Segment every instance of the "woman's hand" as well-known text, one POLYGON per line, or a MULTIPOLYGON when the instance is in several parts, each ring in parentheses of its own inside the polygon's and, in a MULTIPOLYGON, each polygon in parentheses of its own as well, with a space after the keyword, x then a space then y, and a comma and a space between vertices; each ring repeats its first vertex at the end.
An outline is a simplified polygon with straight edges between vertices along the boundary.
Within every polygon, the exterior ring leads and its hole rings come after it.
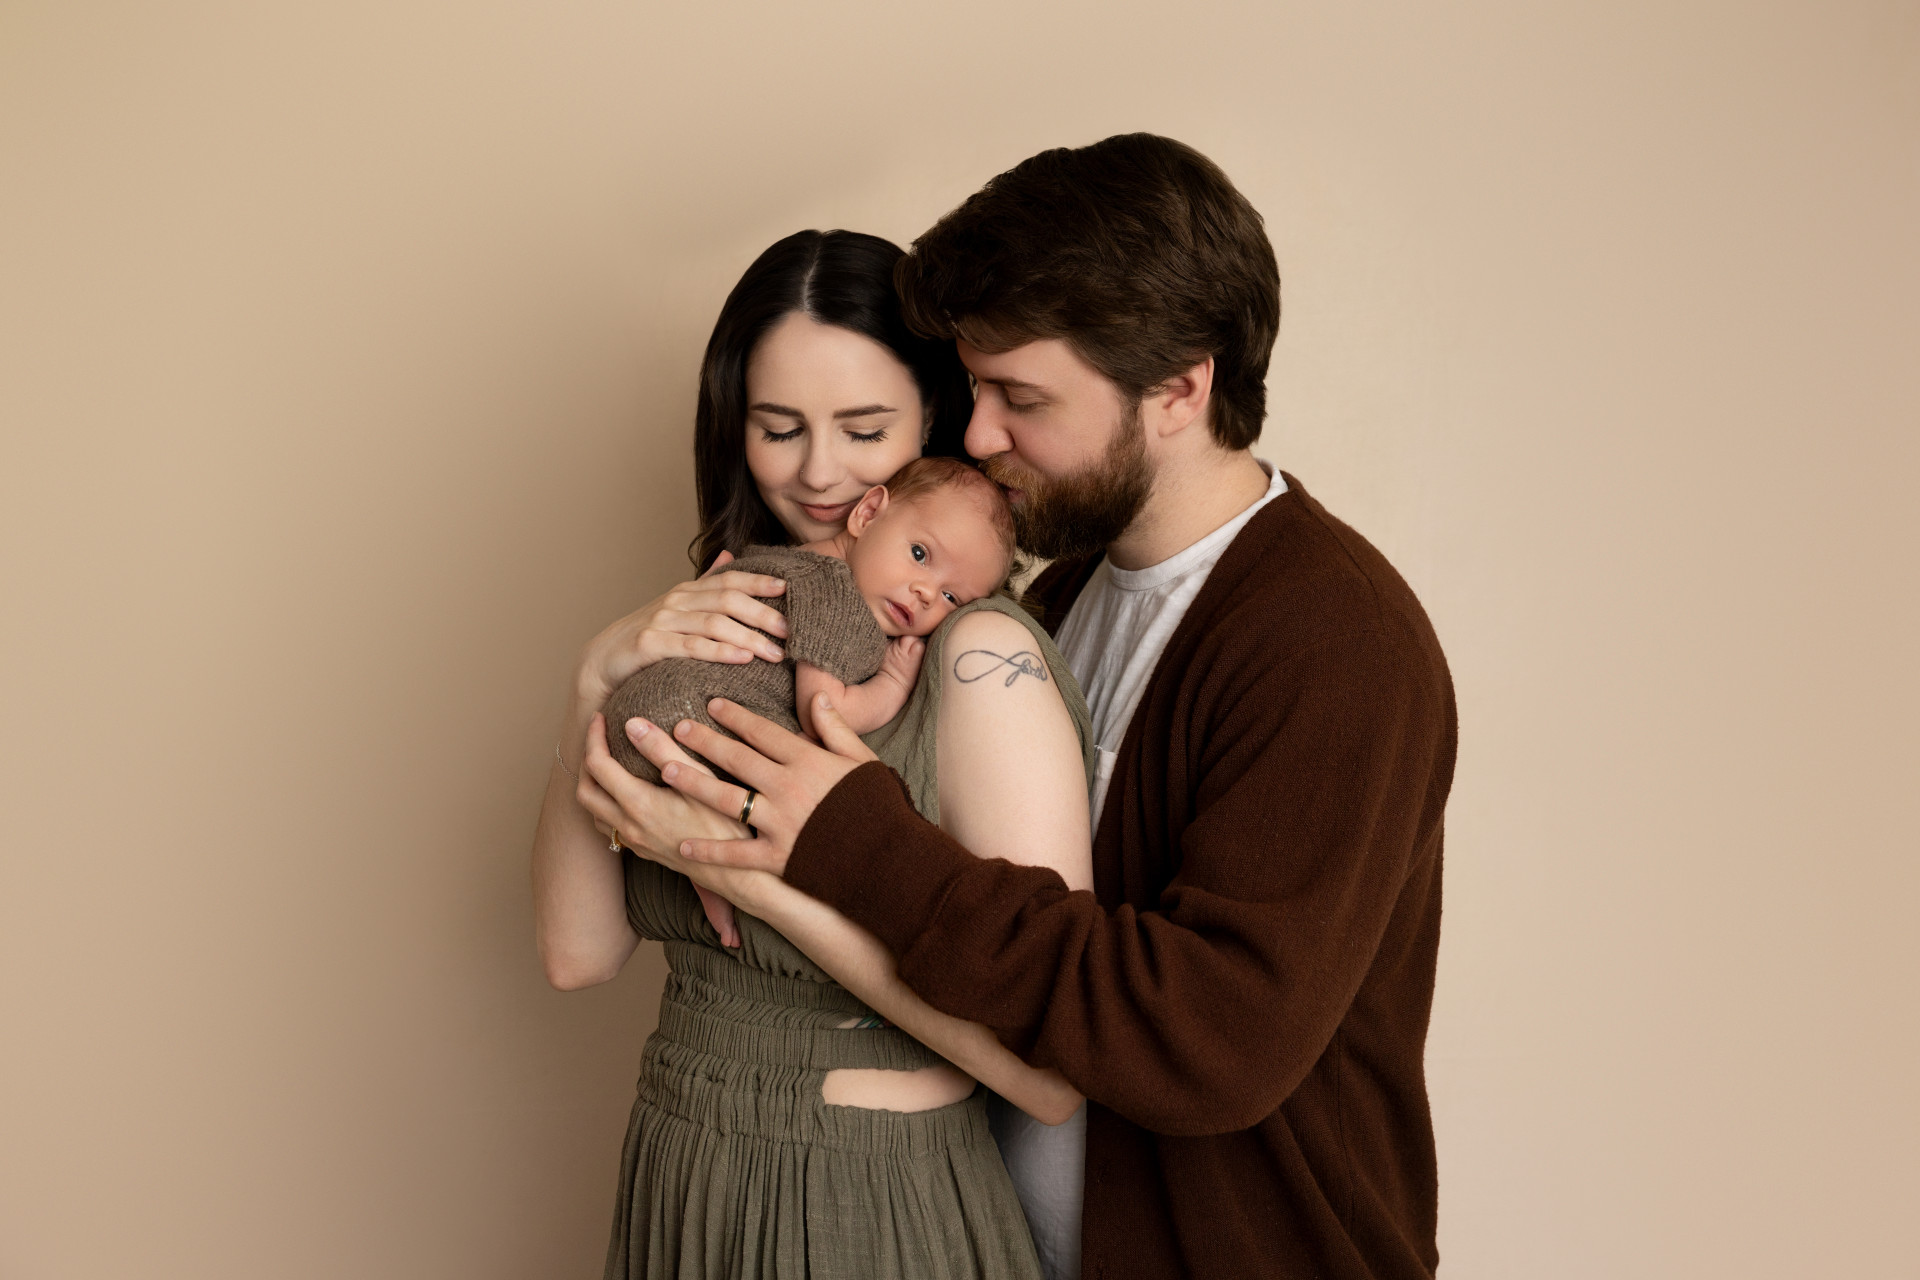
POLYGON ((752 627, 783 638, 788 632, 783 614, 759 598, 783 595, 786 583, 774 576, 722 570, 734 557, 723 551, 700 579, 682 583, 603 630, 584 647, 578 671, 577 693, 581 703, 596 709, 635 672, 664 658, 679 657, 742 665, 758 657, 776 663, 784 657, 780 647, 752 627))
MULTIPOLYGON (((743 824, 675 791, 637 779, 609 755, 606 745, 606 721, 597 714, 588 728, 586 757, 574 798, 603 836, 618 834, 621 843, 639 855, 690 877, 696 884, 749 909, 748 890, 759 873, 693 862, 680 856, 680 845, 694 839, 740 840, 753 835, 743 824)), ((712 776, 678 747, 667 734, 643 719, 635 719, 627 730, 631 742, 657 766, 712 776)))

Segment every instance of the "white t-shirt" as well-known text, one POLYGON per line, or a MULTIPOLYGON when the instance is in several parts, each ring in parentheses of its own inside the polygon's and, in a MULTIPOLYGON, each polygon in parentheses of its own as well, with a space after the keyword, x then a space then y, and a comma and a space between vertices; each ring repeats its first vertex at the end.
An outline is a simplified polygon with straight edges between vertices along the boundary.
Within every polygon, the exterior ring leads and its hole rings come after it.
MULTIPOLYGON (((1166 560, 1143 569, 1122 571, 1103 558, 1069 612, 1055 640, 1087 699, 1098 756, 1097 769, 1090 801, 1093 828, 1097 831, 1118 750, 1143 693, 1169 639, 1227 547, 1261 507, 1287 491, 1283 475, 1263 463, 1271 478, 1266 492, 1232 520, 1166 560)), ((1065 1124, 1050 1128, 996 1098, 992 1115, 993 1129, 1033 1233, 1046 1280, 1079 1280, 1085 1163, 1085 1105, 1065 1124)))

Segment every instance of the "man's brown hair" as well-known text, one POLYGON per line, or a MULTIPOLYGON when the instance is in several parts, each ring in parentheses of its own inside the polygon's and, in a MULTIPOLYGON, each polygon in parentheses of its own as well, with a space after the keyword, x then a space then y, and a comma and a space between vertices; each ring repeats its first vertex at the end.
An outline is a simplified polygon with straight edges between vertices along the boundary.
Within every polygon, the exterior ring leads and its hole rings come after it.
POLYGON ((1277 264, 1260 215, 1214 163, 1187 145, 1155 134, 1118 135, 1085 147, 1048 150, 997 176, 918 239, 895 269, 907 324, 929 337, 962 339, 984 351, 1001 352, 1041 338, 1063 339, 1134 401, 1211 354, 1215 362, 1209 428, 1224 448, 1245 448, 1258 438, 1265 415, 1265 377, 1281 314, 1277 264))

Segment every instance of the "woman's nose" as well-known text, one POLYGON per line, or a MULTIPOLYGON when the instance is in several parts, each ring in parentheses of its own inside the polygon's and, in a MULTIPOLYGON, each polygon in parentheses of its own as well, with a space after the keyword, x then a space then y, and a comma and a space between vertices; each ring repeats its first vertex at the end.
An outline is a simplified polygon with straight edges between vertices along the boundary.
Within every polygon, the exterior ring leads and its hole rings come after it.
POLYGON ((822 438, 825 433, 809 432, 805 456, 799 475, 801 483, 810 490, 823 493, 832 488, 840 479, 840 470, 828 442, 822 438))

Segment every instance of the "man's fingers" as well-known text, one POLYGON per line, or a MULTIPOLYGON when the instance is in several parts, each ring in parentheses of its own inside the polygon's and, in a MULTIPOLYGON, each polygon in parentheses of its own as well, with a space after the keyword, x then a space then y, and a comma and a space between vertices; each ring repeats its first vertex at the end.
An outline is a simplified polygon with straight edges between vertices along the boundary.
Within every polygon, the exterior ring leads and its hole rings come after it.
MULTIPOLYGON (((783 764, 790 763, 804 749, 812 749, 813 745, 798 735, 726 699, 716 698, 709 701, 707 709, 716 721, 739 736, 746 744, 765 757, 783 764)), ((731 765, 711 756, 724 768, 741 776, 731 765)), ((709 754, 696 744, 691 744, 704 755, 709 754)))
POLYGON ((714 865, 745 869, 770 871, 777 874, 784 868, 786 860, 763 837, 749 840, 734 840, 722 841, 699 839, 682 842, 680 854, 690 860, 714 865))
POLYGON ((702 803, 721 814, 737 815, 745 801, 746 793, 743 787, 730 783, 721 782, 710 773, 687 763, 674 763, 662 768, 663 780, 676 791, 702 803))
POLYGON ((711 775, 711 771, 691 757, 671 736, 643 718, 636 717, 627 721, 625 729, 630 740, 641 754, 657 768, 664 770, 668 764, 679 764, 711 775))
POLYGON ((733 775, 746 785, 761 790, 767 789, 771 771, 777 770, 778 766, 749 746, 733 739, 698 721, 682 720, 674 728, 674 736, 681 746, 700 755, 718 769, 733 775))
POLYGON ((812 722, 823 746, 838 755, 862 761, 873 760, 879 758, 846 722, 826 694, 816 695, 812 712, 812 722))

